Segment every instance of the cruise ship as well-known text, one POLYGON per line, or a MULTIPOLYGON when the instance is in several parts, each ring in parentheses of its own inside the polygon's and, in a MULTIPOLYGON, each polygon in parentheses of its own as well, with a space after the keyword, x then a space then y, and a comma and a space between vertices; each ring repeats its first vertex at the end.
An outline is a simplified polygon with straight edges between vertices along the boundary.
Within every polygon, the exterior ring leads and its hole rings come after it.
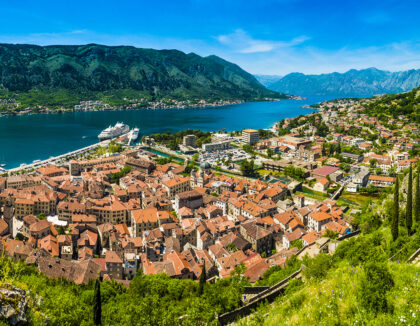
POLYGON ((139 133, 139 128, 134 128, 132 132, 131 139, 132 141, 136 141, 138 139, 139 133))
POLYGON ((122 135, 127 133, 129 130, 129 126, 124 124, 125 123, 117 122, 114 127, 110 126, 102 131, 98 136, 99 140, 104 140, 113 138, 118 137, 122 135))

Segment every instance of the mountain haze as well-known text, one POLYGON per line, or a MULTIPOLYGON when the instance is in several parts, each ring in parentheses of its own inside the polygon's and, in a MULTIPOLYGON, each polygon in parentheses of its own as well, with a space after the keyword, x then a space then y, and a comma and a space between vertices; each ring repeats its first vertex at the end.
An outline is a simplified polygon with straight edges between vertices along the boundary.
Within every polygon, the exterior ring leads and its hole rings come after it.
POLYGON ((58 89, 100 92, 127 89, 138 91, 144 94, 159 97, 168 96, 176 98, 210 98, 251 100, 266 97, 286 98, 286 96, 267 89, 257 81, 255 77, 234 64, 215 56, 202 57, 193 53, 186 54, 177 50, 160 50, 137 48, 130 46, 107 46, 94 44, 82 45, 61 45, 43 46, 20 44, 0 44, 0 87, 13 92, 26 92, 35 88, 58 89))
POLYGON ((420 85, 420 69, 416 69, 398 72, 393 72, 385 71, 374 68, 358 70, 353 69, 343 73, 334 73, 315 75, 306 75, 302 73, 291 73, 272 82, 264 83, 266 79, 259 79, 266 86, 270 89, 277 91, 291 94, 304 96, 319 95, 337 95, 345 97, 352 96, 371 96, 376 94, 395 93, 404 92, 412 89, 420 85))

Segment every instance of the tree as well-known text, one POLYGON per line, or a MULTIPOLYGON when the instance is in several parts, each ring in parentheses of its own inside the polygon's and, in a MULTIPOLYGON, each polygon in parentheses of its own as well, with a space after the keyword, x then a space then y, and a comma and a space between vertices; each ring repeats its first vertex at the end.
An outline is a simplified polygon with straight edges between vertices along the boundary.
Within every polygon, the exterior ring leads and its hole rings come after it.
POLYGON ((407 194, 406 213, 406 225, 409 234, 411 233, 412 223, 412 169, 411 164, 409 169, 408 184, 407 194))
POLYGON ((417 169, 416 184, 415 186, 416 190, 416 196, 414 212, 414 216, 416 223, 419 222, 420 215, 419 217, 420 211, 420 189, 419 180, 420 170, 420 166, 419 164, 417 169))
POLYGON ((204 290, 204 285, 205 287, 207 277, 206 275, 205 260, 202 269, 202 271, 199 280, 199 286, 198 291, 200 296, 202 295, 204 290))
POLYGON ((97 325, 101 325, 101 302, 101 298, 100 283, 99 279, 96 279, 94 291, 94 304, 93 308, 94 318, 94 324, 97 325))
POLYGON ((399 215, 399 184, 398 177, 397 175, 396 179, 394 191, 394 199, 393 214, 391 224, 391 230, 394 242, 398 237, 399 215))
POLYGON ((253 174, 254 172, 254 162, 253 160, 249 161, 247 160, 243 160, 245 161, 242 161, 240 166, 241 172, 243 175, 248 176, 253 174))
POLYGON ((371 168, 374 168, 376 166, 377 162, 377 160, 375 159, 370 159, 369 162, 371 168))
POLYGON ((357 292, 362 306, 373 313, 386 312, 388 307, 386 296, 387 292, 394 286, 394 282, 392 276, 387 267, 384 263, 380 263, 376 261, 369 261, 364 267, 363 272, 361 277, 360 288, 357 292))
POLYGON ((270 159, 274 153, 274 152, 271 148, 267 148, 267 155, 270 159))

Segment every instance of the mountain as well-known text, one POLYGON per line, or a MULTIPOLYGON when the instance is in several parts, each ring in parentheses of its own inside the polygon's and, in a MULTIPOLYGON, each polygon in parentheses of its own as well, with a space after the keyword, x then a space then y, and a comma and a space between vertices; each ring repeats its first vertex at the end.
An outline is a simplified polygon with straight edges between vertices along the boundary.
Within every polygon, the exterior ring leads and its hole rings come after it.
POLYGON ((94 92, 105 92, 119 90, 134 90, 146 95, 159 97, 188 98, 237 99, 250 100, 266 97, 287 98, 287 96, 267 89, 257 81, 255 77, 245 71, 238 66, 215 56, 202 57, 193 53, 186 54, 177 50, 160 50, 137 48, 130 46, 107 46, 94 44, 82 45, 63 45, 43 46, 20 44, 0 44, 0 87, 13 92, 27 92, 34 89, 85 91, 94 92))
POLYGON ((397 72, 393 72, 385 71, 374 68, 359 70, 352 69, 344 73, 334 73, 315 75, 306 75, 302 73, 291 73, 274 82, 265 85, 270 89, 285 93, 304 96, 319 95, 334 95, 346 97, 352 96, 356 97, 371 96, 377 94, 395 93, 408 91, 420 85, 420 69, 397 72))
POLYGON ((254 75, 257 80, 263 85, 267 87, 268 87, 278 81, 283 77, 279 75, 254 75))

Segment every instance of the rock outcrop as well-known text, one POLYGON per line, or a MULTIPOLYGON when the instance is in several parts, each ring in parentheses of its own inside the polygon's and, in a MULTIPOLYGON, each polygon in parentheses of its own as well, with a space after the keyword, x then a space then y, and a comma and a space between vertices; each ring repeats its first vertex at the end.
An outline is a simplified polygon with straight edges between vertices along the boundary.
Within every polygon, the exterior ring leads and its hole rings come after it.
POLYGON ((0 286, 0 319, 7 321, 11 325, 27 325, 27 320, 26 311, 28 304, 28 299, 26 295, 26 291, 7 283, 0 286))

